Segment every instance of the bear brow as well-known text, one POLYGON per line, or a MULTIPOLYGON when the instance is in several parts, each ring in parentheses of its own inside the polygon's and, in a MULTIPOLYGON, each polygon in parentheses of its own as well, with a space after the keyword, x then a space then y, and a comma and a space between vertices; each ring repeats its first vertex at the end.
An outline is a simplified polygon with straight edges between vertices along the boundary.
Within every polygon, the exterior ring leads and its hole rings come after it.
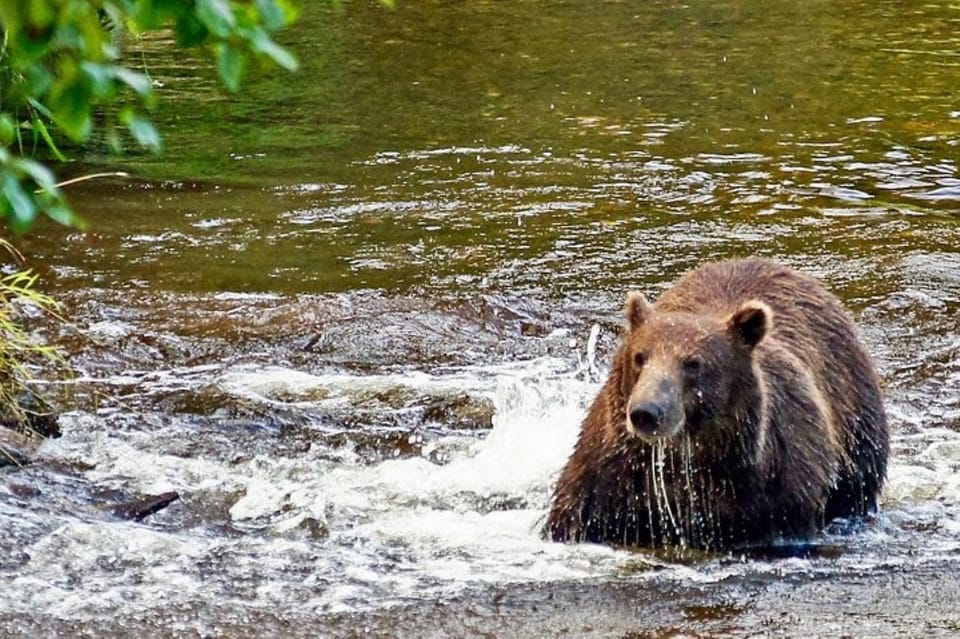
POLYGON ((654 349, 679 361, 693 358, 712 359, 712 355, 722 349, 723 337, 715 331, 702 325, 692 324, 671 324, 666 327, 668 330, 662 339, 655 339, 654 349))
POLYGON ((671 317, 664 317, 660 320, 658 328, 669 335, 669 341, 694 344, 702 343, 716 333, 715 327, 705 325, 701 318, 696 318, 684 313, 670 313, 671 317))

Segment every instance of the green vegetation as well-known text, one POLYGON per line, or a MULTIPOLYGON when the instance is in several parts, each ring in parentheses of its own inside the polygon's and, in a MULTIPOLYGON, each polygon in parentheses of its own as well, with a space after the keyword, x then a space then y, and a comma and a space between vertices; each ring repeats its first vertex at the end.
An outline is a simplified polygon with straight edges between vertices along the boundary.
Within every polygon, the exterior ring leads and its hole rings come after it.
POLYGON ((237 91, 251 61, 265 61, 289 70, 297 69, 297 59, 273 41, 272 34, 289 24, 297 15, 291 0, 16 0, 0 2, 0 216, 15 231, 27 230, 41 214, 62 223, 77 225, 81 222, 71 211, 51 171, 33 158, 40 151, 59 161, 66 160, 59 141, 82 144, 99 128, 111 147, 119 152, 127 135, 144 149, 159 150, 162 141, 148 114, 157 97, 147 69, 135 69, 136 60, 123 58, 124 46, 150 30, 170 35, 180 47, 201 47, 213 55, 221 83, 230 91, 237 91))
MULTIPOLYGON (((294 56, 274 42, 271 34, 291 23, 297 14, 291 0, 3 0, 0 4, 0 223, 17 232, 27 231, 41 215, 67 225, 83 225, 67 203, 53 172, 36 158, 66 162, 65 145, 83 145, 98 131, 113 150, 121 151, 126 138, 149 150, 160 150, 161 138, 148 115, 157 97, 147 68, 136 68, 136 58, 124 58, 124 47, 149 31, 171 37, 180 48, 204 48, 214 57, 220 81, 229 91, 237 91, 251 61, 264 61, 292 71, 298 67, 294 56)), ((60 360, 54 348, 39 343, 23 328, 24 315, 37 311, 59 317, 58 303, 34 288, 37 276, 30 271, 19 270, 0 279, 0 423, 21 428, 37 422, 36 409, 45 410, 45 401, 30 390, 31 371, 38 359, 60 360)), ((19 264, 24 260, 7 241, 0 241, 19 264)))
MULTIPOLYGON (((21 428, 31 425, 48 410, 43 399, 34 394, 29 385, 32 378, 31 368, 45 360, 62 363, 59 353, 51 346, 37 343, 24 329, 22 320, 24 315, 39 312, 51 315, 59 319, 59 305, 54 299, 35 290, 37 275, 29 271, 20 271, 0 278, 0 425, 11 425, 21 428)), ((7 242, 0 240, 0 247, 9 251, 19 262, 23 258, 7 242)))

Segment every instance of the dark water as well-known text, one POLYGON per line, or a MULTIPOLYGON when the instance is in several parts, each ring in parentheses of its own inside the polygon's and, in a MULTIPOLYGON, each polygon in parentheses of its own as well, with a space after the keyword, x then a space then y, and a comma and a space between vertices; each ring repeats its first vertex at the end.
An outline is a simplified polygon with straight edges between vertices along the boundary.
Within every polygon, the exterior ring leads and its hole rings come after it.
POLYGON ((175 54, 161 37, 140 42, 143 60, 165 99, 156 118, 166 135, 163 156, 99 157, 94 150, 66 171, 128 170, 132 178, 77 186, 70 195, 91 231, 46 230, 20 242, 50 291, 66 301, 72 324, 37 329, 66 346, 77 373, 70 383, 45 385, 67 405, 63 438, 43 445, 37 466, 1 470, 0 634, 14 636, 358 636, 885 637, 960 634, 960 480, 960 102, 960 9, 949 3, 666 3, 417 2, 388 11, 373 3, 350 3, 338 12, 311 4, 284 42, 302 59, 300 75, 262 71, 239 97, 217 92, 207 63, 175 54), (622 299, 632 287, 654 296, 681 273, 704 261, 742 255, 771 256, 819 277, 850 307, 881 370, 894 432, 894 456, 881 516, 853 535, 824 535, 811 556, 666 558, 613 549, 543 543, 536 534, 550 491, 615 342, 622 299), (117 505, 173 489, 183 499, 137 524, 117 517, 117 505))

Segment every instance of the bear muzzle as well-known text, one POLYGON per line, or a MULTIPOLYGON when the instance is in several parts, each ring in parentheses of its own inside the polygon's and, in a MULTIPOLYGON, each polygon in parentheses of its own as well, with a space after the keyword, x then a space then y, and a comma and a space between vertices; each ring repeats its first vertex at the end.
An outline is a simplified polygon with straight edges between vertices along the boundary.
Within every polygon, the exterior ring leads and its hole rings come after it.
POLYGON ((674 409, 672 402, 650 401, 630 402, 627 413, 626 428, 629 433, 649 442, 669 438, 678 434, 683 429, 683 413, 674 409))

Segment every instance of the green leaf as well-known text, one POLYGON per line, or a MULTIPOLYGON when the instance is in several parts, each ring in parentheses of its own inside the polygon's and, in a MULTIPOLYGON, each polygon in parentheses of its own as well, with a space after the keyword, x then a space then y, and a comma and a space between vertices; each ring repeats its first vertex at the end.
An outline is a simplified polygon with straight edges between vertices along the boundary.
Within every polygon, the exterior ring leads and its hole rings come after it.
POLYGON ((256 0, 255 4, 267 30, 274 31, 290 24, 296 17, 297 11, 290 3, 284 0, 256 0))
POLYGON ((32 198, 24 191, 16 177, 13 173, 9 172, 3 175, 3 179, 2 188, 0 192, 9 203, 13 218, 14 226, 19 229, 24 229, 30 225, 36 216, 36 207, 32 198))
POLYGON ((112 69, 113 74, 117 79, 125 84, 140 96, 145 98, 150 96, 152 92, 152 84, 149 78, 145 75, 120 66, 113 66, 112 69))
POLYGON ((45 207, 44 212, 48 217, 65 226, 71 226, 82 229, 85 227, 85 222, 77 216, 67 207, 62 204, 56 203, 45 207))
POLYGON ((17 163, 20 170, 25 173, 43 190, 55 196, 59 196, 60 193, 56 185, 56 181, 53 173, 45 166, 39 162, 27 159, 20 159, 17 163))
POLYGON ((75 142, 85 140, 90 134, 93 128, 92 113, 93 106, 92 99, 92 92, 87 83, 74 81, 64 85, 63 91, 57 96, 51 98, 50 104, 54 111, 53 122, 75 142))
POLYGON ((0 113, 0 145, 5 146, 12 144, 16 136, 15 124, 9 114, 5 113, 0 113))
POLYGON ((263 30, 259 29, 254 32, 251 41, 252 47, 256 52, 267 56, 275 63, 279 66, 289 71, 295 71, 299 68, 299 64, 296 58, 288 51, 276 43, 263 30))
POLYGON ((80 67, 91 81, 94 96, 99 99, 105 99, 115 95, 115 75, 111 71, 111 67, 107 65, 103 65, 91 62, 83 62, 80 67))
POLYGON ((55 76, 50 70, 39 64, 32 64, 23 70, 24 76, 21 85, 28 89, 30 95, 44 95, 49 91, 54 82, 55 76))
POLYGON ((255 4, 266 28, 272 30, 278 29, 283 26, 285 17, 282 9, 275 0, 256 0, 255 4))
POLYGON ((33 98, 27 98, 27 103, 47 118, 52 120, 53 116, 50 110, 45 107, 44 105, 33 98))
POLYGON ((205 41, 209 34, 209 30, 204 25, 194 14, 182 14, 176 21, 176 31, 177 43, 182 47, 190 47, 195 46, 205 41))
POLYGON ((35 113, 32 119, 32 123, 34 130, 40 134, 50 151, 57 160, 61 162, 66 162, 68 158, 59 150, 42 119, 37 115, 35 113))
POLYGON ((196 16, 213 34, 221 38, 226 38, 237 28, 236 19, 229 2, 226 0, 197 0, 196 16))
POLYGON ((162 144, 159 133, 150 120, 138 114, 130 109, 125 109, 120 116, 121 121, 126 125, 131 134, 138 143, 143 147, 153 151, 160 151, 162 144))
POLYGON ((117 128, 114 126, 108 126, 106 132, 107 145, 114 153, 119 155, 122 152, 123 148, 120 137, 117 132, 117 128))
POLYGON ((224 85, 229 91, 234 92, 239 90, 241 80, 246 68, 246 61, 241 51, 227 43, 220 43, 217 47, 217 63, 218 73, 224 85))
POLYGON ((133 23, 134 29, 140 31, 158 29, 166 22, 177 19, 186 12, 191 11, 191 5, 181 0, 123 0, 121 11, 127 12, 133 23))

